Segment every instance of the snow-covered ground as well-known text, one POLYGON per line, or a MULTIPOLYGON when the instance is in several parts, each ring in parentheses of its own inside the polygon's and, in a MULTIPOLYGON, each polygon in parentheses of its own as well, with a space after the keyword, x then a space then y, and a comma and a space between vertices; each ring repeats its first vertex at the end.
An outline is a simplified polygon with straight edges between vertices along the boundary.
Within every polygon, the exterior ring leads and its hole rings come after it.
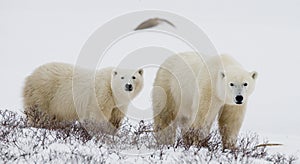
POLYGON ((263 138, 267 138, 270 143, 279 143, 283 144, 282 146, 278 146, 272 147, 269 148, 269 151, 273 153, 275 152, 279 152, 285 154, 290 154, 297 156, 299 159, 300 155, 300 138, 299 136, 291 135, 287 135, 281 134, 283 135, 277 134, 273 134, 257 133, 263 138))
MULTIPOLYGON (((220 137, 217 132, 213 131, 206 147, 194 145, 183 144, 182 140, 179 135, 175 144, 167 146, 162 145, 158 145, 151 131, 152 127, 151 122, 141 122, 137 124, 127 119, 126 118, 122 126, 114 136, 99 132, 90 139, 85 130, 77 122, 70 124, 64 124, 64 128, 52 130, 41 128, 28 127, 22 116, 10 111, 0 111, 0 161, 7 163, 67 163, 71 162, 82 163, 159 163, 252 163, 290 163, 290 161, 295 161, 295 156, 269 151, 264 147, 255 147, 265 142, 254 133, 242 134, 237 143, 237 149, 233 150, 222 150, 220 137)), ((48 124, 47 127, 55 128, 54 124, 48 124)))
MULTIPOLYGON (((300 156, 300 134, 299 123, 300 123, 298 106, 300 86, 300 79, 298 75, 300 56, 299 44, 300 40, 300 1, 293 0, 281 1, 275 1, 267 0, 263 1, 255 0, 246 2, 233 0, 225 1, 205 1, 193 0, 189 1, 173 0, 161 1, 157 0, 147 1, 143 0, 125 1, 96 1, 48 0, 44 1, 34 0, 0 0, 0 73, 1 79, 0 92, 0 109, 6 109, 23 112, 21 93, 25 77, 31 73, 39 65, 53 61, 67 62, 75 64, 80 51, 85 42, 94 31, 113 18, 130 12, 150 9, 165 10, 186 17, 204 30, 219 52, 230 54, 249 70, 256 70, 259 74, 256 89, 250 100, 245 120, 241 132, 255 132, 261 137, 266 138, 272 143, 280 143, 284 146, 268 148, 272 151, 300 156)), ((110 56, 102 63, 101 67, 118 65, 120 54, 140 48, 146 42, 153 45, 164 45, 172 51, 179 52, 189 50, 185 45, 171 38, 165 36, 145 34, 122 42, 113 49, 110 56), (140 38, 144 39, 137 42, 140 38)), ((135 117, 150 120, 152 115, 150 97, 151 87, 156 68, 145 68, 147 80, 143 91, 133 103, 136 108, 128 113, 135 117)))

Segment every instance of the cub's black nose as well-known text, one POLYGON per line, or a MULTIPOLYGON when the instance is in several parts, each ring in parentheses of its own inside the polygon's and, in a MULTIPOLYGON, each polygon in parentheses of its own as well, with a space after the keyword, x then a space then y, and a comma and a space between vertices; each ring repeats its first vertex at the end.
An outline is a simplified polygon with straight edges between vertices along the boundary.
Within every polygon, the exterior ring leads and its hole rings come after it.
POLYGON ((237 105, 238 104, 242 104, 243 98, 243 96, 241 95, 239 95, 235 97, 237 105))
POLYGON ((125 90, 128 91, 132 91, 133 89, 133 88, 132 84, 125 84, 125 90))

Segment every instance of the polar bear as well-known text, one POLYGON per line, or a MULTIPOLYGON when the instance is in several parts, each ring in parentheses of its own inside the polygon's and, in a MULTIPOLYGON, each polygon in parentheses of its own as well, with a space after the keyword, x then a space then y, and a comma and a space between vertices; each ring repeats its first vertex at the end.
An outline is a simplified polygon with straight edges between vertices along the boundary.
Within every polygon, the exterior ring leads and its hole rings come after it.
MULTIPOLYGON (((152 93, 155 135, 160 143, 165 144, 173 144, 177 128, 180 129, 182 135, 185 141, 185 136, 191 129, 197 131, 197 140, 200 141, 205 139, 209 135, 211 127, 215 119, 218 118, 219 130, 221 135, 224 148, 231 148, 235 146, 236 141, 244 116, 248 99, 255 87, 255 82, 257 75, 256 71, 251 72, 247 72, 240 64, 231 57, 227 55, 213 56, 206 56, 193 52, 187 52, 175 55, 166 59, 159 69, 154 82, 154 88, 152 93)), ((187 140, 195 140, 190 138, 187 140)))
POLYGON ((105 68, 95 72, 63 63, 50 63, 38 67, 26 80, 23 92, 24 102, 24 108, 28 118, 29 124, 34 125, 38 125, 31 114, 38 110, 50 116, 54 116, 56 121, 64 121, 85 120, 103 122, 110 122, 114 127, 118 128, 123 117, 131 100, 136 97, 143 87, 143 70, 141 69, 136 70, 113 68, 114 67, 105 68))

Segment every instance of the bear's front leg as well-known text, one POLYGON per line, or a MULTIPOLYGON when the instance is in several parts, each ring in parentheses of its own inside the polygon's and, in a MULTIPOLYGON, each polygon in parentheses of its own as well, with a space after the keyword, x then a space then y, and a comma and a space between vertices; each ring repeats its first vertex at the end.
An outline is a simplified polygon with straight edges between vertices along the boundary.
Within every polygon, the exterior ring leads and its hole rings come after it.
POLYGON ((117 107, 114 107, 111 113, 111 115, 109 121, 109 122, 112 126, 113 131, 112 132, 113 134, 117 132, 117 131, 120 127, 123 119, 125 117, 125 113, 124 112, 126 111, 123 111, 117 107))
POLYGON ((219 117, 218 121, 220 134, 221 134, 223 146, 223 149, 233 149, 236 147, 236 143, 239 132, 243 121, 246 108, 246 104, 242 105, 224 105, 222 109, 221 109, 219 113, 219 117))

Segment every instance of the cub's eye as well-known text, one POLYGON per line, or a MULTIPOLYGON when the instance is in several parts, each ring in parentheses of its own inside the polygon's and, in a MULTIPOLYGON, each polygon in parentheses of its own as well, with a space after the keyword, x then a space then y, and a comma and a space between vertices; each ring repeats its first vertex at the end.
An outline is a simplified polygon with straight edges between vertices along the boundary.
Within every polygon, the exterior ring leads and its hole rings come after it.
POLYGON ((248 83, 244 83, 243 86, 248 86, 248 83))
POLYGON ((232 83, 230 83, 230 86, 234 86, 234 84, 232 83))
POLYGON ((121 79, 124 79, 124 77, 121 77, 121 79))
POLYGON ((132 79, 136 79, 136 77, 134 76, 132 76, 132 79))

